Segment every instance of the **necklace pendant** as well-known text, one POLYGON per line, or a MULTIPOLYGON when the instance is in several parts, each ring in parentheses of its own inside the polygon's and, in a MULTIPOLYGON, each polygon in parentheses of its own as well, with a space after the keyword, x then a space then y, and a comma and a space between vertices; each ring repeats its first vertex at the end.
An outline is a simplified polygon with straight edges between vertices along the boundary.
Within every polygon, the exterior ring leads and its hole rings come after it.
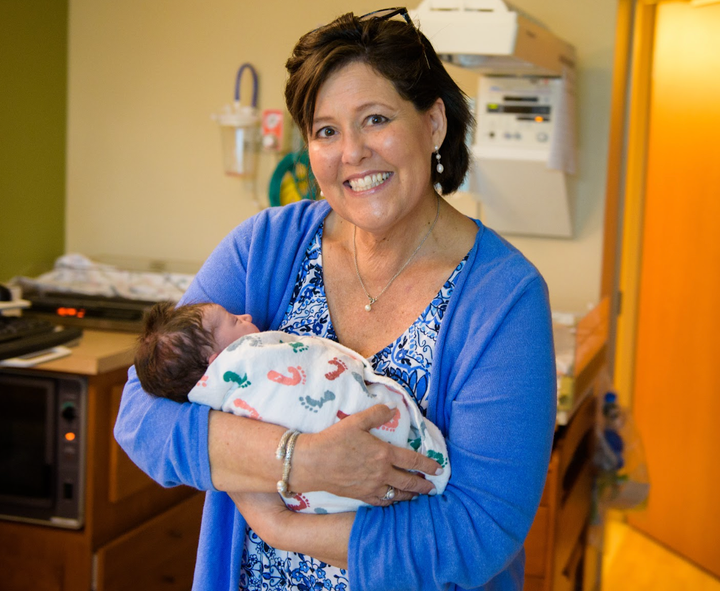
MULTIPOLYGON (((385 292, 395 280, 404 270, 410 263, 431 234, 438 220, 440 212, 440 198, 438 194, 437 198, 436 213, 435 218, 428 231, 410 256, 394 275, 381 291, 379 292, 377 297, 372 297, 368 292, 359 271, 356 244, 356 236, 357 226, 353 226, 353 257, 356 274, 362 288, 369 301, 364 307, 367 312, 372 312, 372 306, 385 292)), ((440 169, 438 172, 442 172, 440 169)))

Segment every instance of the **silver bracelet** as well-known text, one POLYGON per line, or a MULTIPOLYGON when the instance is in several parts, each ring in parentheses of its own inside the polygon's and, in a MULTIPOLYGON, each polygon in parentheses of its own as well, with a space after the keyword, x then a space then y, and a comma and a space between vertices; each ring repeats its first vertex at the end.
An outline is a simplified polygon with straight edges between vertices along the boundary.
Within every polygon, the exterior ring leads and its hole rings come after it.
POLYGON ((289 428, 282 436, 279 442, 279 444, 276 450, 276 459, 281 460, 285 457, 287 443, 289 438, 295 430, 289 428))
POLYGON ((301 432, 297 431, 292 431, 287 440, 284 459, 283 474, 282 480, 278 481, 277 486, 277 490, 282 496, 287 498, 294 496, 295 493, 289 490, 289 486, 288 481, 291 468, 291 461, 296 441, 301 432))

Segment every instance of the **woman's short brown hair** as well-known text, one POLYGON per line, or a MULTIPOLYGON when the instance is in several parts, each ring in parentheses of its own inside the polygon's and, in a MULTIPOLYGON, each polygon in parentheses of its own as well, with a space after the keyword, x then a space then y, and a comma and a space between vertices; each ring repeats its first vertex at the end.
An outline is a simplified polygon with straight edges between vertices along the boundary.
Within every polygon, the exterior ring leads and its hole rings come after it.
POLYGON ((447 121, 447 134, 440 150, 444 172, 438 175, 431 157, 432 182, 440 184, 443 195, 457 190, 464 180, 470 161, 466 139, 473 120, 465 95, 445 69, 428 39, 412 25, 398 20, 361 19, 349 12, 329 24, 312 31, 300 38, 286 64, 289 75, 285 90, 287 108, 306 140, 312 124, 317 95, 321 86, 333 72, 352 62, 364 62, 392 83, 401 97, 413 103, 418 111, 426 113, 439 98, 444 102, 447 121))

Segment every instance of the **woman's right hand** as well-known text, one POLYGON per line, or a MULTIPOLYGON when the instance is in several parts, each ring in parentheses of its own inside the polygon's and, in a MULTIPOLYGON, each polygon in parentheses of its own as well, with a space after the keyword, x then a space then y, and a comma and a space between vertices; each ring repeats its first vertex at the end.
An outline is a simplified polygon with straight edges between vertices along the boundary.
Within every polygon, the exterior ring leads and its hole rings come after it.
POLYGON ((371 429, 379 427, 392 419, 395 411, 380 403, 369 409, 349 416, 317 434, 303 434, 298 438, 294 452, 290 480, 291 489, 300 491, 323 490, 339 496, 354 498, 372 505, 385 506, 398 501, 408 500, 420 494, 428 494, 435 490, 433 484, 425 479, 421 473, 435 474, 442 470, 437 462, 416 452, 389 444, 368 433, 371 429), (381 499, 387 493, 389 485, 396 489, 396 494, 392 501, 381 499))

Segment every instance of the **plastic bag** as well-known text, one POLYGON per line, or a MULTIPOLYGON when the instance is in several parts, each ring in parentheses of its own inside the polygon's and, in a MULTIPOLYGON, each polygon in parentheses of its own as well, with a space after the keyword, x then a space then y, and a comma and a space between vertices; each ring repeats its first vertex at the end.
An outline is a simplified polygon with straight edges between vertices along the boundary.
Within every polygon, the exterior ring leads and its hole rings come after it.
POLYGON ((622 510, 644 508, 648 496, 650 486, 645 455, 639 433, 630 414, 618 404, 616 392, 608 391, 603 398, 596 427, 597 442, 594 461, 597 471, 595 491, 598 509, 615 509, 622 510))

